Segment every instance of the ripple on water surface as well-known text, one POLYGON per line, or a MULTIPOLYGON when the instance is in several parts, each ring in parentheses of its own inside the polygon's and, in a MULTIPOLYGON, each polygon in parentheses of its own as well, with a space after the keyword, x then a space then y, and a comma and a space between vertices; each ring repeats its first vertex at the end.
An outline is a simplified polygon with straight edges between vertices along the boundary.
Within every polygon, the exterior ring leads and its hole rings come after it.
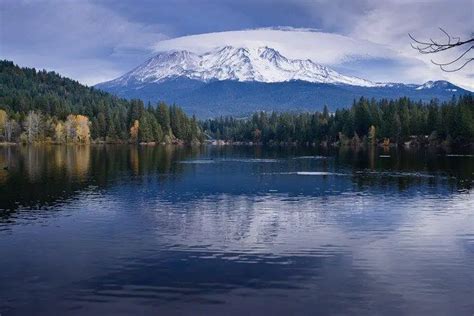
POLYGON ((160 148, 143 150, 92 147, 90 151, 80 151, 81 161, 72 160, 69 153, 52 149, 43 153, 19 148, 1 157, 14 157, 18 169, 10 168, 9 178, 0 178, 0 209, 9 209, 0 216, 0 313, 29 314, 75 313, 80 314, 152 313, 175 314, 239 314, 261 312, 267 314, 445 314, 468 315, 473 311, 474 253, 474 200, 471 195, 473 160, 435 155, 435 162, 404 153, 390 153, 391 158, 371 162, 370 157, 360 160, 361 153, 337 153, 327 158, 319 158, 319 153, 292 150, 259 149, 258 155, 241 149, 233 153, 224 148, 199 151, 182 148, 169 151, 160 148), (65 168, 63 162, 68 160, 71 166, 65 168))

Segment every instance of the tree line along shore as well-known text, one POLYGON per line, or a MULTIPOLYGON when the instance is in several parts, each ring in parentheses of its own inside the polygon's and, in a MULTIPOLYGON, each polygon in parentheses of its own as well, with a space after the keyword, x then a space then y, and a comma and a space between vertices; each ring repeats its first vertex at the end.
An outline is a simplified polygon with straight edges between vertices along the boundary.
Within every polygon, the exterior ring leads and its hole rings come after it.
POLYGON ((21 68, 8 61, 0 61, 0 143, 79 143, 198 144, 208 142, 216 144, 289 144, 312 145, 399 145, 403 144, 420 145, 471 146, 474 142, 474 105, 472 93, 441 103, 434 99, 428 103, 402 98, 395 100, 379 100, 363 98, 354 101, 351 107, 339 109, 331 113, 326 106, 322 112, 295 113, 257 112, 245 118, 224 117, 202 120, 187 115, 179 106, 162 103, 145 105, 141 100, 126 100, 96 89, 84 86, 73 80, 62 77, 53 72, 40 71, 30 68, 21 68))
POLYGON ((202 130, 215 139, 234 143, 247 142, 269 144, 341 145, 377 145, 388 146, 403 145, 420 146, 424 145, 437 146, 472 146, 474 142, 474 103, 472 95, 465 95, 447 102, 440 103, 436 100, 426 103, 413 101, 407 98, 402 98, 395 100, 380 100, 361 98, 353 103, 351 107, 339 109, 331 114, 326 106, 322 112, 304 113, 273 113, 259 112, 246 119, 238 119, 231 117, 225 117, 203 121, 201 125, 202 130))

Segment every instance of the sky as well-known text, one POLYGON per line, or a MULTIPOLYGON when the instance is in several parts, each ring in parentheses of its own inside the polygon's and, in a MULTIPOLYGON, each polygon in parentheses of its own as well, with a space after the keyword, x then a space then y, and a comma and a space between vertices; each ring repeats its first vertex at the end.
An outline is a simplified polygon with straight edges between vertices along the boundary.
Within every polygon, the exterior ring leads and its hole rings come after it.
POLYGON ((474 31, 473 0, 290 0, 94 0, 0 0, 0 58, 12 60, 19 65, 54 71, 88 85, 94 84, 118 77, 144 61, 166 47, 185 43, 187 47, 201 45, 204 37, 210 43, 219 44, 217 39, 230 40, 241 30, 258 30, 265 28, 286 27, 290 32, 276 31, 269 37, 258 31, 252 31, 246 40, 267 39, 290 55, 310 58, 348 75, 355 75, 375 81, 383 81, 421 83, 428 80, 447 80, 474 91, 474 63, 456 73, 445 73, 430 62, 431 57, 440 62, 449 60, 458 52, 450 52, 442 56, 430 56, 420 55, 410 47, 409 32, 421 39, 443 37, 438 27, 442 27, 452 34, 464 38, 472 37, 474 31), (313 29, 312 33, 296 29, 313 29), (212 33, 204 36, 192 36, 204 33, 212 33), (352 56, 355 49, 359 58, 352 56))

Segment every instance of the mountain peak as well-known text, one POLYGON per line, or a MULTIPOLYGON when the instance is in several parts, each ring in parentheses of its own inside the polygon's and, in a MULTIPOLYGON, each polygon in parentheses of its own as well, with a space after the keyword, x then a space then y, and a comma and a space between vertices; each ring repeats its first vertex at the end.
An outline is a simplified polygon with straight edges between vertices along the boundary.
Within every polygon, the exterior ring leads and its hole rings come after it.
POLYGON ((457 87, 450 83, 450 82, 443 80, 432 81, 430 80, 421 85, 416 88, 417 90, 430 89, 442 89, 448 91, 453 91, 453 92, 457 91, 457 87))
POLYGON ((245 82, 264 82, 268 83, 298 80, 316 83, 345 84, 360 86, 377 86, 374 82, 341 74, 329 68, 316 63, 309 59, 303 60, 287 58, 274 48, 266 46, 250 49, 252 48, 228 46, 218 47, 202 54, 198 54, 184 50, 175 50, 161 52, 125 75, 110 82, 111 85, 125 85, 131 82, 159 82, 169 79, 181 77, 207 82, 217 80, 231 80, 245 82))
POLYGON ((279 52, 272 48, 266 46, 264 47, 260 47, 258 50, 259 55, 261 58, 268 59, 272 59, 276 57, 277 56, 281 56, 279 53, 279 52))

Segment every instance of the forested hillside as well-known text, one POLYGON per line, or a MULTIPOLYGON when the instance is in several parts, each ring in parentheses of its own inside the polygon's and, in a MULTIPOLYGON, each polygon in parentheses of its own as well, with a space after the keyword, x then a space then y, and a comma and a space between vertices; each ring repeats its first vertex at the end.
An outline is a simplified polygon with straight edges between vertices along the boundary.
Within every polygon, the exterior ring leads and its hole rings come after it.
POLYGON ((190 118, 177 106, 168 106, 163 103, 145 106, 141 100, 125 100, 93 88, 84 86, 75 81, 62 77, 55 73, 19 67, 8 61, 0 61, 0 141, 34 143, 32 142, 86 143, 93 141, 118 142, 136 142, 195 143, 202 142, 205 135, 218 139, 264 143, 295 142, 300 144, 315 143, 350 143, 387 141, 399 144, 406 141, 412 141, 439 144, 463 144, 474 143, 474 104, 472 94, 453 98, 448 102, 431 101, 427 103, 403 98, 396 100, 380 100, 361 98, 353 103, 352 107, 339 109, 332 113, 326 108, 321 112, 292 113, 288 112, 259 112, 246 119, 223 117, 199 122, 195 117, 190 118))
POLYGON ((0 141, 17 142, 40 142, 44 141, 59 142, 76 142, 85 143, 91 140, 99 141, 118 142, 128 141, 139 142, 165 142, 169 143, 181 141, 189 143, 201 140, 201 134, 197 120, 189 117, 177 106, 168 106, 162 103, 154 107, 150 106, 145 107, 142 101, 138 100, 129 101, 114 96, 108 93, 84 86, 76 81, 63 77, 53 72, 40 71, 28 68, 21 68, 8 61, 0 61, 0 141))
POLYGON ((341 144, 368 142, 374 143, 383 141, 398 144, 408 141, 429 144, 452 144, 463 145, 474 142, 474 102, 472 93, 458 98, 454 98, 449 102, 440 103, 436 100, 426 103, 413 101, 407 98, 401 98, 397 100, 380 100, 361 98, 348 109, 339 109, 330 114, 326 106, 323 112, 307 113, 268 113, 264 112, 256 113, 249 119, 237 119, 230 117, 206 120, 203 124, 204 131, 216 138, 231 141, 248 141, 265 143, 280 142, 319 143, 323 142, 330 143, 337 142, 341 144))
POLYGON ((453 95, 458 96, 473 93, 445 81, 440 81, 419 85, 391 84, 379 87, 366 87, 294 81, 269 83, 261 82, 241 82, 233 80, 204 82, 185 78, 177 78, 158 82, 132 82, 125 86, 109 86, 105 84, 96 85, 97 87, 111 93, 128 99, 139 98, 145 101, 156 102, 161 99, 166 102, 179 104, 188 114, 194 114, 198 117, 204 119, 219 116, 244 116, 252 115, 255 111, 280 112, 291 110, 305 112, 322 111, 325 104, 332 113, 336 109, 349 107, 354 99, 362 97, 380 99, 397 99, 401 97, 408 97, 413 100, 427 102, 435 98, 441 101, 449 101, 453 95))

